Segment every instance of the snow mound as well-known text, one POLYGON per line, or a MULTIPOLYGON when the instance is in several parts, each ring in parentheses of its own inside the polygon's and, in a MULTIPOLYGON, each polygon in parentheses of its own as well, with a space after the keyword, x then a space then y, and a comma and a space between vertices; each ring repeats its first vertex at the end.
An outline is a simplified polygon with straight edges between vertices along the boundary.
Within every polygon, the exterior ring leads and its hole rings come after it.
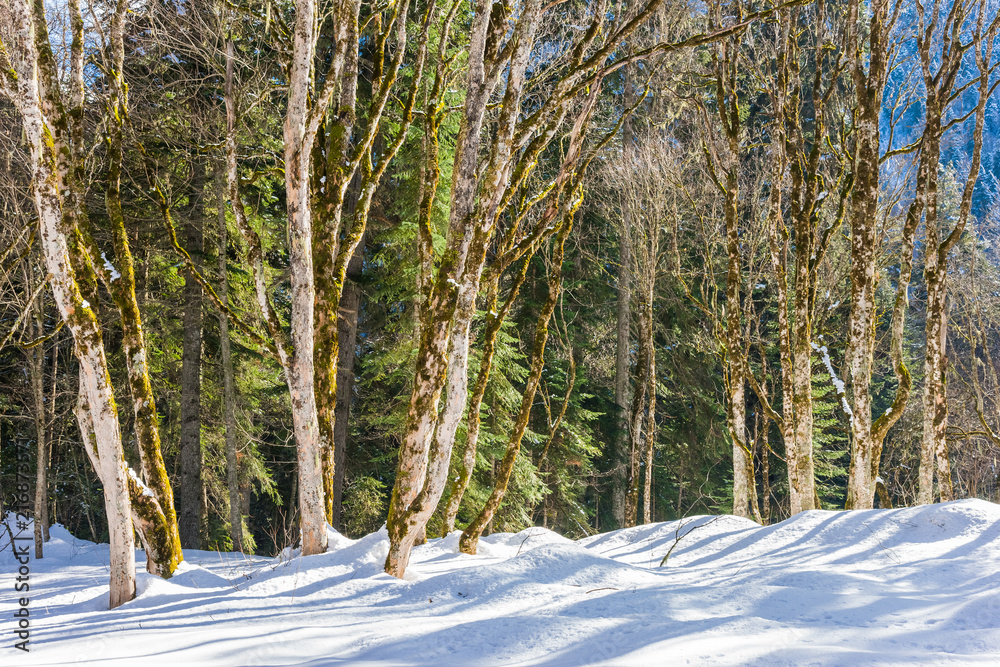
MULTIPOLYGON (((483 537, 475 557, 458 553, 458 531, 415 548, 406 581, 382 573, 389 540, 385 529, 354 541, 330 529, 330 551, 305 558, 290 552, 273 559, 192 550, 169 582, 139 572, 137 599, 114 611, 107 611, 107 546, 80 541, 55 526, 43 561, 32 561, 32 653, 17 657, 17 664, 121 664, 324 665, 633 665, 672 664, 721 665, 993 664, 1000 647, 1000 505, 970 500, 905 509, 844 512, 811 511, 767 528, 736 517, 697 517, 615 531, 574 542, 542 528, 483 537)), ((15 566, 8 550, 0 554, 0 575, 9 577, 15 566)))

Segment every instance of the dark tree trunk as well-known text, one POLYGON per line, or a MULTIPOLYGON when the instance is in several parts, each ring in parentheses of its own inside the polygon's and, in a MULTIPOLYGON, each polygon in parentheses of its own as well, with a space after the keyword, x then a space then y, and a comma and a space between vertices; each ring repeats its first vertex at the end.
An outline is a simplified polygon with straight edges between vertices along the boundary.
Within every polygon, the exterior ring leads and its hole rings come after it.
MULTIPOLYGON (((620 234, 617 313, 617 332, 615 370, 615 389, 616 423, 613 440, 612 460, 613 470, 611 493, 611 507, 615 529, 626 526, 626 498, 629 481, 628 474, 630 456, 629 421, 631 394, 630 388, 631 302, 631 276, 633 272, 631 242, 631 209, 624 206, 622 217, 622 229, 620 234)), ((630 151, 633 140, 632 123, 626 118, 623 127, 623 145, 630 151)), ((630 82, 626 73, 626 94, 630 97, 630 82)), ((632 103, 629 98, 624 104, 629 108, 632 103)))
POLYGON ((334 427, 334 464, 332 526, 339 530, 341 525, 342 503, 345 474, 346 452, 348 433, 348 424, 354 385, 354 370, 356 339, 361 292, 358 282, 362 272, 365 241, 363 236, 347 268, 347 279, 341 299, 338 319, 339 335, 339 355, 337 371, 337 392, 334 427))
MULTIPOLYGON (((202 457, 200 435, 202 324, 202 288, 190 271, 185 272, 181 385, 181 416, 179 446, 181 461, 180 489, 181 493, 179 530, 183 548, 200 549, 200 531, 205 511, 203 500, 202 457)), ((197 164, 190 194, 191 199, 188 218, 183 228, 184 246, 198 262, 203 253, 204 231, 204 192, 205 166, 197 164)))
MULTIPOLYGON (((47 478, 49 451, 50 444, 46 436, 46 413, 44 391, 45 361, 43 344, 33 346, 28 352, 29 360, 29 373, 31 382, 37 450, 37 468, 34 521, 35 559, 43 559, 43 543, 48 540, 49 520, 47 502, 47 478)), ((41 338, 44 334, 42 310, 39 299, 33 306, 33 325, 28 326, 33 338, 41 338)), ((30 279, 33 289, 35 278, 34 271, 29 271, 30 279)))

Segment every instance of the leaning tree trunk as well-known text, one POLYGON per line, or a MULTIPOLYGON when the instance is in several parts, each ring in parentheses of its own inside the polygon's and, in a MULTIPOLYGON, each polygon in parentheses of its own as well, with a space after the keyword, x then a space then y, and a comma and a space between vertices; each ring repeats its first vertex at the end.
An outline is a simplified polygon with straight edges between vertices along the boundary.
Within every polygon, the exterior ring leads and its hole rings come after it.
MULTIPOLYGON (((16 0, 0 11, 9 31, 5 36, 12 40, 14 47, 0 52, 0 89, 11 99, 21 115, 24 135, 30 148, 33 191, 46 267, 58 310, 74 336, 75 352, 80 364, 81 388, 89 403, 93 426, 92 445, 101 457, 96 469, 102 481, 110 540, 110 607, 114 609, 135 596, 135 558, 127 475, 123 458, 118 417, 98 320, 90 304, 81 294, 71 253, 77 253, 76 260, 85 263, 81 248, 76 243, 70 244, 67 236, 75 232, 75 222, 63 207, 61 195, 68 180, 72 178, 71 149, 55 140, 67 133, 67 119, 59 115, 58 106, 49 104, 43 112, 42 100, 50 102, 57 93, 53 86, 57 79, 42 4, 37 3, 35 16, 25 0, 16 0)), ((74 36, 83 32, 77 5, 72 7, 74 36)), ((73 62, 82 62, 82 43, 74 40, 73 62)))
MULTIPOLYGON (((514 22, 513 31, 506 42, 510 5, 477 0, 468 51, 466 96, 456 149, 446 247, 439 260, 436 277, 421 310, 420 343, 387 524, 391 543, 384 570, 400 578, 405 571, 413 544, 422 532, 445 488, 453 443, 448 425, 455 409, 451 388, 440 420, 439 401, 445 386, 454 386, 453 379, 465 385, 467 368, 450 368, 448 349, 456 350, 455 360, 467 359, 468 333, 463 324, 467 303, 474 307, 487 255, 500 214, 534 169, 541 151, 553 141, 573 102, 586 87, 576 87, 589 75, 590 90, 596 92, 604 72, 600 66, 612 50, 610 45, 596 51, 585 64, 584 57, 604 25, 605 13, 597 12, 588 30, 571 52, 571 73, 559 79, 547 100, 526 119, 521 104, 543 8, 541 0, 528 0, 514 22), (502 78, 504 89, 496 120, 486 163, 480 161, 485 113, 490 96, 502 78)), ((612 40, 623 40, 657 9, 659 0, 653 0, 637 17, 612 33, 612 40)), ((579 135, 582 125, 572 131, 579 135)))
MULTIPOLYGON (((582 138, 582 124, 592 111, 596 94, 595 92, 569 133, 569 146, 558 176, 554 179, 556 194, 549 193, 556 202, 547 207, 535 225, 543 232, 536 234, 531 242, 515 248, 516 235, 509 232, 496 250, 495 263, 491 268, 487 291, 486 310, 486 325, 479 371, 469 403, 467 435, 463 448, 459 452, 443 508, 443 536, 453 530, 461 502, 474 470, 481 423, 480 411, 494 361, 497 337, 525 281, 530 262, 539 247, 554 233, 558 224, 549 224, 565 211, 558 203, 565 194, 562 189, 572 190, 575 186, 569 175, 578 173, 576 164, 579 157, 582 138), (498 294, 501 274, 505 268, 518 261, 519 256, 521 263, 502 306, 498 306, 498 294)), ((462 318, 463 330, 468 328, 470 315, 475 304, 466 297, 462 318)), ((458 410, 465 399, 463 393, 450 398, 445 410, 458 410)), ((456 414, 449 427, 436 433, 453 439, 457 420, 462 415, 456 414)), ((462 345, 468 347, 468 335, 466 331, 462 345)), ((424 231, 424 242, 428 244, 429 232, 424 231)), ((459 360, 464 365, 467 361, 466 353, 459 360)), ((428 208, 421 207, 422 214, 430 212, 428 208)))
POLYGON ((548 326, 557 304, 562 285, 562 268, 565 242, 572 227, 576 206, 571 206, 562 223, 562 228, 556 238, 548 284, 548 297, 540 312, 535 329, 531 366, 518 415, 503 458, 497 471, 495 486, 483 508, 463 532, 459 542, 462 553, 473 554, 477 552, 478 542, 486 527, 492 520, 504 497, 530 416, 535 396, 545 363, 544 355, 548 334, 548 326))
MULTIPOLYGON (((452 203, 449 218, 448 245, 439 263, 438 272, 422 310, 414 383, 409 403, 387 522, 391 545, 385 564, 386 572, 400 578, 404 574, 413 545, 444 490, 453 443, 435 437, 439 401, 446 381, 463 374, 465 369, 449 369, 447 356, 460 294, 468 301, 468 291, 478 292, 481 267, 470 255, 485 254, 485 238, 480 241, 477 248, 470 247, 477 236, 473 221, 477 189, 476 173, 479 160, 480 135, 489 94, 484 63, 491 4, 488 0, 479 0, 469 44, 468 86, 453 170, 452 203)), ((458 343, 463 332, 456 332, 458 343)))
POLYGON ((85 235, 90 246, 91 258, 100 255, 103 261, 100 271, 102 279, 110 292, 120 314, 123 334, 122 342, 133 409, 135 433, 145 483, 154 495, 163 516, 140 526, 155 527, 166 531, 155 535, 143 535, 144 544, 154 545, 149 563, 153 574, 169 578, 183 558, 171 484, 163 461, 155 397, 152 390, 142 321, 135 288, 135 270, 123 213, 120 189, 123 156, 124 124, 127 113, 127 89, 120 76, 124 66, 124 13, 112 22, 111 39, 115 68, 109 77, 110 93, 107 112, 108 122, 108 167, 105 199, 117 269, 104 253, 99 253, 92 239, 85 235))
MULTIPOLYGON (((115 608, 135 597, 135 550, 131 496, 134 486, 134 473, 127 468, 122 456, 120 439, 116 450, 107 447, 109 422, 112 418, 117 428, 117 411, 113 402, 113 392, 106 392, 111 399, 103 398, 101 404, 93 403, 91 397, 96 393, 99 397, 104 393, 98 384, 99 391, 95 392, 92 376, 81 360, 79 392, 75 412, 85 452, 102 482, 110 537, 111 574, 110 595, 110 608, 115 608), (106 483, 105 476, 113 473, 112 486, 106 483), (100 405, 102 409, 94 410, 94 405, 100 405)), ((152 550, 147 547, 147 558, 152 558, 152 550)))
POLYGON ((459 453, 458 462, 448 489, 447 503, 445 503, 442 536, 445 536, 454 529, 457 516, 461 503, 474 471, 479 437, 481 429, 481 408, 492 370, 496 348, 497 336, 526 278, 530 259, 533 254, 529 254, 523 261, 502 307, 498 308, 499 275, 493 275, 488 289, 486 325, 479 371, 468 406, 467 430, 466 441, 459 453))
MULTIPOLYGON (((488 291, 487 302, 488 311, 479 372, 469 400, 466 441, 458 453, 457 465, 447 490, 446 502, 444 503, 442 537, 447 536, 455 527, 455 523, 461 503, 475 468, 476 455, 481 427, 481 407, 492 368, 497 336, 501 327, 502 319, 496 311, 498 282, 495 278, 491 283, 488 291)), ((515 293, 520 285, 519 281, 515 286, 515 293)))

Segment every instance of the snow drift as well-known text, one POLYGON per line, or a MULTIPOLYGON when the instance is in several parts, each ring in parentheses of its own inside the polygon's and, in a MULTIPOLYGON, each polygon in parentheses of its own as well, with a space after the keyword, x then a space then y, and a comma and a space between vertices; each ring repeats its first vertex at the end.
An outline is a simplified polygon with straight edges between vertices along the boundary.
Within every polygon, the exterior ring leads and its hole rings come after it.
MULTIPOLYGON (((967 500, 909 509, 842 512, 810 511, 768 528, 734 517, 701 517, 616 531, 574 542, 541 528, 484 537, 478 557, 458 554, 458 532, 417 548, 405 582, 381 573, 388 542, 384 530, 355 541, 333 533, 330 553, 303 558, 287 552, 277 559, 246 558, 240 555, 187 550, 185 564, 169 582, 140 573, 138 599, 108 612, 107 547, 77 540, 56 526, 43 561, 32 561, 32 631, 30 655, 13 649, 12 586, 4 584, 0 621, 3 665, 119 664, 124 665, 550 665, 757 664, 761 665, 996 664, 1000 657, 1000 506, 983 501, 967 500)), ((14 563, 8 547, 0 556, 1 579, 13 582, 14 563)))

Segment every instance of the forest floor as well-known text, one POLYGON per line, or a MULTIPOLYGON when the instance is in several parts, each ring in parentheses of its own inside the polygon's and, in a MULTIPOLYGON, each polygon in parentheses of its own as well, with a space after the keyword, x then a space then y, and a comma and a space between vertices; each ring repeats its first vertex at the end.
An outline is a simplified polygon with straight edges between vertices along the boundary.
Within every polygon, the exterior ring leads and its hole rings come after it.
POLYGON ((55 526, 43 560, 30 562, 30 654, 15 649, 15 568, 9 545, 0 554, 0 664, 7 665, 403 665, 719 665, 1000 664, 1000 506, 976 499, 910 509, 842 512, 812 511, 767 528, 730 516, 697 518, 620 530, 573 542, 541 527, 483 538, 478 557, 457 554, 458 532, 416 548, 405 581, 381 573, 388 542, 384 531, 353 541, 332 532, 330 553, 309 557, 249 558, 236 554, 188 550, 180 571, 168 582, 146 574, 139 551, 138 599, 108 612, 108 546, 78 540, 55 526))

